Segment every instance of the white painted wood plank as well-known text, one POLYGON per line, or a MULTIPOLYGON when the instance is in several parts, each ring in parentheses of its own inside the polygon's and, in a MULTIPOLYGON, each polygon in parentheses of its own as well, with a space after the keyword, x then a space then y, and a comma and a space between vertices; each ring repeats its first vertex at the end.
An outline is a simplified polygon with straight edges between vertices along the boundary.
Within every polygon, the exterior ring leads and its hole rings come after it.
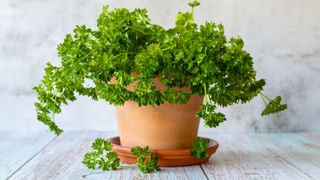
POLYGON ((85 176, 88 179, 122 179, 128 180, 135 179, 143 179, 162 180, 166 180, 164 179, 171 180, 205 180, 207 179, 201 169, 199 165, 195 165, 197 166, 177 167, 169 167, 165 168, 163 167, 162 166, 161 171, 149 174, 144 174, 140 172, 139 172, 137 167, 125 167, 118 171, 110 171, 101 173, 97 172, 89 173, 85 176))
POLYGON ((98 137, 106 138, 112 135, 110 133, 96 132, 66 132, 61 135, 52 143, 44 149, 26 165, 17 172, 12 178, 13 179, 81 179, 85 177, 88 179, 201 179, 199 180, 206 179, 200 167, 201 166, 195 166, 175 168, 162 168, 162 171, 157 173, 147 174, 140 173, 135 167, 125 167, 120 170, 114 171, 108 171, 104 172, 88 170, 81 162, 85 153, 92 150, 90 147, 93 140, 98 137))
POLYGON ((301 135, 316 142, 317 143, 319 143, 320 145, 320 132, 312 132, 310 133, 304 133, 299 135, 301 135))
POLYGON ((309 179, 311 178, 278 155, 266 148, 262 142, 255 138, 247 135, 229 134, 210 134, 203 134, 203 136, 212 138, 218 141, 220 145, 217 153, 210 159, 208 163, 203 164, 202 166, 209 179, 231 179, 229 180, 238 179, 286 179, 309 179))
POLYGON ((302 136, 294 134, 266 134, 257 136, 262 143, 272 151, 279 155, 287 161, 295 166, 307 174, 315 179, 320 179, 320 144, 306 138, 302 136))
POLYGON ((22 132, 2 131, 0 134, 0 179, 6 179, 16 171, 41 150, 45 146, 54 139, 55 135, 51 133, 47 132, 22 132))

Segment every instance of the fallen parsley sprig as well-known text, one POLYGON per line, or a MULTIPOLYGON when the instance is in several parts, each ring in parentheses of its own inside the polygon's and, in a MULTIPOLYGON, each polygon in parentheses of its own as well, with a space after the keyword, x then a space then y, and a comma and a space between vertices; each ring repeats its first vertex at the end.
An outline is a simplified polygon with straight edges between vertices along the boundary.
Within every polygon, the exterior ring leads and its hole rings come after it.
POLYGON ((120 160, 117 153, 112 151, 112 143, 101 138, 96 138, 92 145, 92 147, 93 151, 85 154, 84 158, 82 162, 86 166, 90 169, 101 169, 104 171, 112 169, 113 170, 117 170, 120 165, 120 160))
POLYGON ((208 156, 207 149, 209 145, 210 141, 209 139, 200 137, 199 138, 198 136, 194 142, 191 152, 191 155, 196 158, 207 158, 208 156))
POLYGON ((154 155, 150 153, 149 148, 148 146, 144 147, 144 148, 136 146, 137 147, 135 147, 131 149, 131 153, 137 157, 137 162, 139 170, 144 173, 151 173, 157 171, 161 170, 160 169, 157 163, 158 163, 158 158, 154 155))
MULTIPOLYGON (((93 151, 91 152, 86 153, 82 162, 86 166, 90 169, 102 169, 103 171, 112 170, 116 170, 118 169, 120 165, 120 161, 119 157, 117 153, 112 151, 112 143, 108 141, 101 138, 97 138, 92 144, 91 148, 92 146, 93 151)), ((137 164, 140 171, 144 173, 149 173, 157 171, 161 170, 160 169, 158 165, 158 160, 156 156, 150 153, 149 148, 148 146, 144 147, 144 148, 137 146, 131 149, 131 153, 137 157, 137 164)))

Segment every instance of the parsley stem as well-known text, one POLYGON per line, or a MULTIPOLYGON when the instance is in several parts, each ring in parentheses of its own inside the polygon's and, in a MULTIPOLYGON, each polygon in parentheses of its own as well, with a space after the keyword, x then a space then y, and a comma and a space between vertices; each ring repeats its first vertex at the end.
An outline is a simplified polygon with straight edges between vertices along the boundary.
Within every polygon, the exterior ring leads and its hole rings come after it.
POLYGON ((206 84, 204 82, 204 88, 205 96, 207 94, 206 89, 206 84))
POLYGON ((205 83, 203 84, 204 88, 204 100, 203 104, 207 104, 208 102, 208 105, 210 101, 209 96, 207 93, 207 88, 205 83))
POLYGON ((134 54, 133 52, 123 52, 125 53, 120 53, 112 57, 112 60, 116 59, 118 57, 123 55, 134 54))
POLYGON ((194 19, 194 7, 192 7, 192 11, 193 21, 194 19))
POLYGON ((269 101, 273 100, 271 99, 267 96, 260 92, 259 94, 264 97, 269 101))
POLYGON ((127 27, 135 30, 140 32, 144 34, 148 34, 147 33, 138 28, 131 26, 125 26, 127 27))
POLYGON ((267 104, 267 102, 266 102, 264 97, 262 93, 259 93, 261 98, 263 101, 266 106, 267 104))
POLYGON ((92 54, 92 51, 90 52, 83 57, 79 59, 79 61, 83 60, 92 54))

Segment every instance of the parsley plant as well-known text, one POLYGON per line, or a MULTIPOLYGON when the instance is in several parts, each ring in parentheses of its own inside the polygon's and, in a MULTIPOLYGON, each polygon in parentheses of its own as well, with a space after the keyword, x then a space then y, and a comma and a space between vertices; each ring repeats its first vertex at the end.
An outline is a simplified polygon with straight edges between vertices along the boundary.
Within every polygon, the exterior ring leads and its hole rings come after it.
POLYGON ((40 84, 34 88, 38 94, 38 100, 35 104, 37 112, 37 119, 47 125, 51 131, 59 135, 62 131, 53 120, 53 116, 61 112, 61 106, 75 100, 77 96, 88 96, 95 100, 104 100, 113 105, 120 106, 130 100, 135 102, 140 106, 152 105, 157 106, 167 102, 174 104, 183 104, 187 103, 191 95, 205 96, 206 101, 202 104, 200 112, 196 116, 204 119, 206 125, 210 127, 216 127, 227 118, 221 113, 216 111, 217 106, 223 107, 239 103, 246 103, 259 94, 265 99, 267 106, 262 115, 279 112, 288 107, 281 104, 279 96, 274 101, 262 94, 265 83, 265 79, 256 79, 256 72, 253 66, 253 60, 249 53, 244 50, 244 42, 240 37, 226 38, 223 25, 210 22, 200 25, 194 23, 194 8, 200 4, 197 0, 188 4, 193 8, 191 12, 178 13, 174 27, 166 29, 151 22, 146 9, 136 9, 132 11, 125 8, 110 9, 105 5, 97 21, 97 29, 91 29, 84 25, 76 27, 71 34, 67 34, 64 40, 57 48, 58 54, 61 60, 61 66, 55 66, 48 63, 45 69, 45 74, 40 84), (160 90, 155 87, 154 77, 160 77, 161 82, 166 86, 166 90, 160 90), (191 93, 175 89, 185 87, 191 88, 191 93), (92 86, 84 85, 86 80, 94 81, 92 86), (132 83, 136 84, 132 90, 127 90, 127 86, 132 83), (116 81, 112 82, 113 77, 116 81))

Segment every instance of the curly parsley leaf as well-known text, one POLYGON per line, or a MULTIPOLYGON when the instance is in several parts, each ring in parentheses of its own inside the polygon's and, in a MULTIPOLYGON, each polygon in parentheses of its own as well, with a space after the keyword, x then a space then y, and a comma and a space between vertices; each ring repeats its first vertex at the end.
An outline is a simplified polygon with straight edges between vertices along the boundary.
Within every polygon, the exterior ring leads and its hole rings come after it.
POLYGON ((194 142, 191 152, 191 155, 196 158, 207 158, 208 156, 207 149, 209 145, 210 140, 206 138, 199 137, 198 136, 194 142))
POLYGON ((93 142, 92 147, 93 151, 85 154, 84 158, 82 162, 86 166, 90 169, 101 169, 104 171, 112 169, 113 170, 117 170, 120 165, 120 160, 117 153, 116 152, 112 152, 112 143, 100 138, 98 138, 93 142))
POLYGON ((270 99, 269 103, 267 104, 265 108, 262 112, 261 115, 264 116, 270 114, 276 113, 284 110, 287 109, 287 104, 281 104, 281 98, 282 97, 278 96, 274 99, 270 99))
POLYGON ((193 1, 188 3, 189 6, 191 7, 195 7, 200 5, 200 2, 196 0, 193 1))
POLYGON ((199 112, 196 113, 196 116, 199 118, 203 118, 204 120, 205 126, 210 127, 215 127, 219 126, 220 123, 226 120, 225 115, 219 112, 215 112, 216 107, 215 105, 207 104, 202 104, 199 112))
POLYGON ((143 172, 144 173, 151 173, 157 171, 161 170, 160 169, 157 163, 158 163, 158 158, 152 154, 150 153, 149 148, 148 146, 142 148, 137 146, 131 149, 131 153, 137 157, 137 162, 139 170, 143 172))

